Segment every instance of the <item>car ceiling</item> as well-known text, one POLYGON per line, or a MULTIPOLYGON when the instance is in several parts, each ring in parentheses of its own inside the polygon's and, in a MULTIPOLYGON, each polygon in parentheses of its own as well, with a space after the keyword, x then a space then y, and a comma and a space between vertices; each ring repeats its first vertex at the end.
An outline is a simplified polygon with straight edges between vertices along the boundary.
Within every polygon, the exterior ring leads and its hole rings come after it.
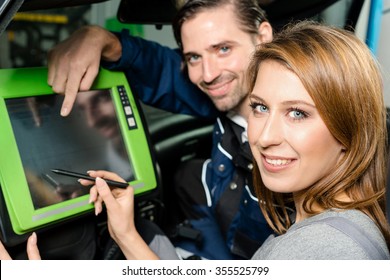
MULTIPOLYGON (((174 14, 175 10, 173 3, 174 0, 121 0, 118 12, 118 20, 124 23, 157 24, 170 24, 174 14)), ((341 0, 258 0, 267 13, 270 21, 276 30, 278 26, 282 26, 293 19, 301 19, 310 17, 318 13, 336 2, 341 0)), ((0 1, 10 1, 11 5, 0 17, 0 35, 16 12, 68 7, 97 3, 109 1, 110 0, 0 0, 0 1)), ((354 26, 356 23, 358 15, 365 0, 353 0, 352 9, 352 14, 348 16, 348 24, 354 26)))
POLYGON ((46 9, 59 8, 77 6, 96 3, 108 1, 109 0, 24 0, 24 1, 20 9, 20 11, 24 11, 39 10, 46 9))

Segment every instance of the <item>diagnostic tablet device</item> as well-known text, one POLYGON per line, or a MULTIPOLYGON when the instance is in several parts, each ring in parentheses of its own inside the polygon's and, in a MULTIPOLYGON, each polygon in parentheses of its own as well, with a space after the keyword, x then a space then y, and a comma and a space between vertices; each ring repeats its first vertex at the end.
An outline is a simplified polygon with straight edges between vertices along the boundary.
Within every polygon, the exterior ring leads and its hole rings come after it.
POLYGON ((0 183, 3 202, 0 210, 3 242, 7 243, 7 231, 4 217, 6 212, 13 234, 22 235, 93 210, 93 204, 88 203, 89 197, 89 189, 80 185, 76 178, 53 173, 52 169, 74 170, 84 174, 89 170, 108 170, 118 174, 134 187, 136 195, 151 191, 157 187, 156 176, 148 139, 138 104, 133 96, 124 74, 120 72, 114 72, 102 69, 90 91, 78 93, 74 106, 69 116, 61 117, 60 112, 64 96, 55 94, 47 83, 47 68, 0 69, 0 183))

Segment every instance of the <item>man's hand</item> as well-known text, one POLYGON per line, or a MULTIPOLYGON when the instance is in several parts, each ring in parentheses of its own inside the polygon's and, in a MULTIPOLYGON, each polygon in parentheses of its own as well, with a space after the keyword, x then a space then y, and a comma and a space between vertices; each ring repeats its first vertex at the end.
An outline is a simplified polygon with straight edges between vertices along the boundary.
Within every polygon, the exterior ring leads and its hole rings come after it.
POLYGON ((67 39, 59 44, 49 51, 48 56, 48 83, 56 93, 65 94, 65 98, 61 110, 61 116, 67 116, 72 109, 76 96, 79 91, 86 91, 90 89, 99 71, 100 64, 100 60, 115 61, 121 57, 122 51, 120 42, 116 36, 110 32, 98 26, 87 26, 81 28, 75 32, 67 39))

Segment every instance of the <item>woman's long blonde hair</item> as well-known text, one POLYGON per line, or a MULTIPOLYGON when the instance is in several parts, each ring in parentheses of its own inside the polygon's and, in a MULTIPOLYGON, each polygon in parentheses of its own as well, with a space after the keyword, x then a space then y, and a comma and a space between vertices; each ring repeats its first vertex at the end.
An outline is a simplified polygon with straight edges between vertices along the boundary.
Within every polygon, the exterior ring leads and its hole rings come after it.
MULTIPOLYGON (((312 216, 317 213, 312 206, 317 205, 324 210, 333 208, 361 210, 373 219, 381 229, 389 246, 390 242, 390 231, 385 215, 385 195, 387 160, 386 143, 387 139, 386 118, 386 109, 384 104, 382 79, 378 64, 366 45, 352 33, 344 30, 307 21, 289 25, 276 36, 272 42, 262 45, 256 50, 248 70, 248 78, 250 93, 253 89, 260 65, 263 60, 274 60, 280 63, 296 74, 315 103, 322 118, 332 135, 346 148, 345 155, 329 174, 302 193, 303 209, 312 216), (345 193, 350 198, 350 202, 341 201, 336 198, 345 193)), ((263 185, 259 171, 255 162, 254 175, 254 184, 256 193, 259 198, 261 209, 272 228, 279 233, 284 233, 292 224, 285 208, 289 198, 284 194, 271 192, 263 185), (282 206, 281 211, 274 207, 275 203, 282 206)))

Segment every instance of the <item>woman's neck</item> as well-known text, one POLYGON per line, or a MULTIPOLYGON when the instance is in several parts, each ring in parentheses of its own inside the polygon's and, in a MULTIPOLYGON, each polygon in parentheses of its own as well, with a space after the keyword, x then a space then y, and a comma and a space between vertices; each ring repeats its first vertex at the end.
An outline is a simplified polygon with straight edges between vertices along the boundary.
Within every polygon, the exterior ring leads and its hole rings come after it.
MULTIPOLYGON (((296 217, 295 221, 296 223, 301 221, 313 215, 308 213, 303 209, 303 204, 304 196, 296 194, 293 195, 294 198, 294 202, 296 210, 296 217)), ((311 210, 313 210, 313 212, 321 213, 330 209, 325 209, 316 203, 312 203, 311 210)), ((337 194, 336 200, 344 202, 350 202, 351 200, 347 195, 345 192, 338 195, 337 194)))

